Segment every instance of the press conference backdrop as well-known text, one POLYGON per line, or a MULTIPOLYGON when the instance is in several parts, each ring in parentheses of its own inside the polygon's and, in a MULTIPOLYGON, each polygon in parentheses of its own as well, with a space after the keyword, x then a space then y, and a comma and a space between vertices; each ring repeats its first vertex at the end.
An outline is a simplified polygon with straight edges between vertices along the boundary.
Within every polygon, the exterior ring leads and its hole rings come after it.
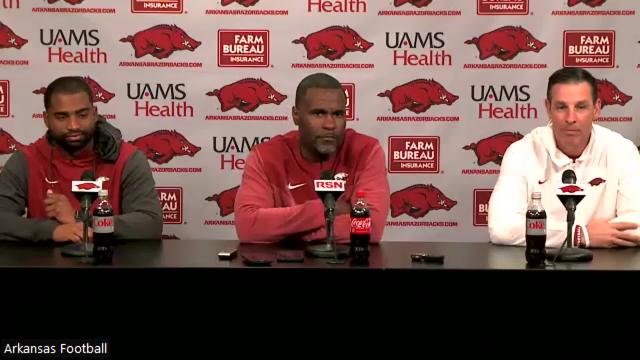
POLYGON ((563 66, 585 66, 600 80, 598 88, 604 106, 599 124, 620 132, 637 144, 640 109, 640 52, 639 1, 627 0, 162 0, 0 0, 0 164, 5 163, 12 152, 40 137, 45 129, 42 119, 42 88, 59 75, 83 75, 94 90, 97 109, 148 156, 164 209, 165 237, 187 239, 235 239, 233 203, 250 147, 294 128, 291 116, 296 84, 306 75, 319 71, 331 73, 343 83, 348 100, 348 126, 376 137, 385 150, 391 190, 391 207, 384 240, 486 241, 487 202, 499 172, 499 162, 506 148, 533 128, 548 123, 543 100, 549 73, 563 66))

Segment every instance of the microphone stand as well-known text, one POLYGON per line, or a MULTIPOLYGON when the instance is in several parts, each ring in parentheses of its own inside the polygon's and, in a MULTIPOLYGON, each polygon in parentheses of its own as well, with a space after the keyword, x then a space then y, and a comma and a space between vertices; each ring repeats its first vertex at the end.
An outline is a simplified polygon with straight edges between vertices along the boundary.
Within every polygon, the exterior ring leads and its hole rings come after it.
POLYGON ((336 243, 334 234, 335 206, 327 206, 325 210, 326 230, 327 236, 324 244, 311 246, 307 249, 310 255, 319 258, 333 258, 327 262, 333 264, 342 264, 346 262, 339 259, 348 254, 348 248, 339 247, 336 243))
POLYGON ((92 255, 93 245, 88 243, 88 229, 90 225, 91 216, 89 210, 90 204, 83 201, 81 204, 80 222, 81 220, 83 224, 83 236, 81 245, 76 243, 65 246, 62 250, 62 255, 76 257, 82 257, 81 262, 86 263, 92 262, 90 258, 92 255))
POLYGON ((562 245, 557 251, 553 250, 547 252, 547 259, 552 261, 554 265, 556 261, 563 262, 587 262, 593 259, 593 252, 587 249, 573 247, 573 235, 572 231, 575 220, 575 214, 576 206, 572 204, 567 207, 567 235, 562 245))

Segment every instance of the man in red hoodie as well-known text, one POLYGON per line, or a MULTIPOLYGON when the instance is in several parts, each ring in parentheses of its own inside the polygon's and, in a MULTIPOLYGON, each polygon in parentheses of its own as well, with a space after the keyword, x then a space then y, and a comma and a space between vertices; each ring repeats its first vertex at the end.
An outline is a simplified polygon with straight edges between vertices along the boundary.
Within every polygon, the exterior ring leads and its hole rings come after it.
POLYGON ((44 95, 44 122, 48 130, 44 136, 13 154, 8 160, 0 173, 0 240, 28 240, 33 241, 78 242, 82 240, 82 223, 78 221, 77 215, 80 204, 71 191, 71 182, 80 179, 85 172, 92 172, 102 183, 102 187, 109 190, 109 198, 114 210, 114 234, 115 238, 150 239, 159 239, 162 231, 161 207, 155 189, 155 184, 146 157, 131 144, 122 141, 121 132, 99 116, 92 102, 93 96, 91 89, 81 77, 61 77, 51 82, 44 95))
POLYGON ((350 212, 357 191, 363 191, 371 212, 371 243, 381 241, 389 207, 389 187, 384 152, 376 139, 345 128, 346 96, 339 82, 328 74, 318 73, 305 77, 297 87, 295 105, 292 110, 292 117, 298 129, 276 137, 255 147, 247 158, 241 184, 234 203, 236 230, 241 243, 274 243, 286 239, 309 241, 323 241, 326 237, 324 204, 314 190, 313 180, 321 179, 321 173, 330 171, 335 177, 346 181, 346 190, 337 201, 335 213, 335 237, 337 242, 348 242, 350 235, 350 212))

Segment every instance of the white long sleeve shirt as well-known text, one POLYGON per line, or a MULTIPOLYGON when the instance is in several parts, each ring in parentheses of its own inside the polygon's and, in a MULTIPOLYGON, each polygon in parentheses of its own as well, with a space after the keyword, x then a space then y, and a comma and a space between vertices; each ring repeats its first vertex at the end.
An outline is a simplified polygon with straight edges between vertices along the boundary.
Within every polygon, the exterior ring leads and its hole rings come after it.
MULTIPOLYGON (((585 185, 586 197, 578 204, 575 216, 575 225, 581 227, 586 245, 590 245, 586 225, 593 219, 602 219, 612 221, 626 221, 640 223, 640 156, 637 149, 633 143, 618 133, 597 125, 593 125, 590 141, 581 156, 574 161, 559 150, 556 145, 551 126, 537 127, 519 141, 515 142, 507 149, 502 162, 499 176, 489 202, 488 226, 491 242, 498 244, 517 245, 525 245, 525 218, 528 202, 534 190, 542 193, 542 203, 547 215, 547 247, 560 247, 565 239, 567 230, 567 211, 556 195, 556 188, 562 184, 561 177, 564 170, 571 169, 575 172, 578 183, 585 185)), ((640 235, 640 229, 632 230, 635 234, 640 235)))

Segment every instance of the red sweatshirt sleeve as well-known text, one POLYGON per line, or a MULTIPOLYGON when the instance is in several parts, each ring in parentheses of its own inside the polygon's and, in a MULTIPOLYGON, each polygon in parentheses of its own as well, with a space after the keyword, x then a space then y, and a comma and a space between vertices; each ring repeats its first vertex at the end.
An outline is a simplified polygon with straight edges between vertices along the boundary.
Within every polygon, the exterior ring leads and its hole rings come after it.
POLYGON ((324 205, 320 199, 308 201, 302 204, 285 207, 276 207, 274 189, 267 179, 259 152, 254 151, 247 158, 241 184, 235 199, 234 207, 236 232, 241 243, 275 243, 289 236, 297 234, 303 235, 308 232, 313 231, 325 226, 324 215, 324 205))
MULTIPOLYGON (((366 160, 364 169, 356 175, 358 177, 355 183, 355 188, 351 201, 352 205, 357 201, 355 194, 359 191, 366 191, 365 199, 370 209, 372 223, 371 234, 371 243, 378 243, 381 241, 386 223, 390 204, 390 191, 385 163, 384 152, 378 143, 366 160)), ((349 242, 350 238, 350 214, 345 214, 336 217, 334 224, 334 233, 336 242, 349 242)), ((302 238, 305 240, 320 240, 326 238, 326 228, 322 227, 302 238)))

